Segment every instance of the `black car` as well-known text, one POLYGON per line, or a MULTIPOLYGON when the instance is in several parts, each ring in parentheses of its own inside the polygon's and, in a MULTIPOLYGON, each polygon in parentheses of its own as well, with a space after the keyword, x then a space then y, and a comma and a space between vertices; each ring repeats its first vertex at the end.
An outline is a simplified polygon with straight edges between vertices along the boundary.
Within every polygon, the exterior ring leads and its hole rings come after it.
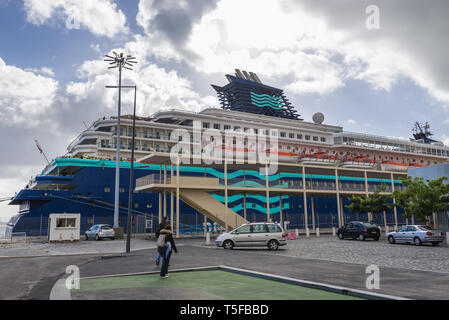
POLYGON ((380 228, 374 224, 366 222, 353 221, 346 224, 337 230, 337 235, 341 240, 347 238, 364 240, 367 238, 371 238, 378 242, 380 235, 380 228))

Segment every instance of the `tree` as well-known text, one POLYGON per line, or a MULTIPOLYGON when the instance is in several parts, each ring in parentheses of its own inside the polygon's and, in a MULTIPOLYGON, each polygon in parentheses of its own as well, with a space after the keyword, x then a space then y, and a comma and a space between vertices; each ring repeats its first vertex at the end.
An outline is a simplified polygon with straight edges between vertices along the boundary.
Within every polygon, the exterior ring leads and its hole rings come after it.
POLYGON ((350 199, 350 204, 345 206, 350 212, 355 213, 363 213, 361 214, 376 213, 393 210, 393 205, 389 203, 393 196, 386 194, 381 194, 386 191, 386 186, 382 185, 372 194, 367 196, 365 195, 352 195, 350 199))
POLYGON ((435 213, 449 211, 449 184, 445 184, 445 182, 448 178, 444 177, 434 180, 425 180, 422 178, 416 176, 413 180, 410 176, 405 179, 403 178, 400 180, 405 187, 405 191, 397 190, 392 194, 396 199, 398 205, 404 209, 406 218, 410 218, 415 212, 419 221, 424 221, 435 213))

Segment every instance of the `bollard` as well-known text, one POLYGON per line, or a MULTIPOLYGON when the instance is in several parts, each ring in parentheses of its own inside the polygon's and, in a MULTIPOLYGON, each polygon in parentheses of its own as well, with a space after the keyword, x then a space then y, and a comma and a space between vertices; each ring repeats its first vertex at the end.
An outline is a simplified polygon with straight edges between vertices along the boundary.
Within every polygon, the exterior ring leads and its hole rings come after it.
POLYGON ((385 229, 385 234, 387 235, 389 232, 389 226, 386 226, 385 229))
POLYGON ((206 235, 206 244, 209 245, 210 245, 210 232, 207 232, 206 235))
POLYGON ((446 240, 448 247, 449 245, 449 232, 447 232, 446 235, 446 240))
POLYGON ((295 229, 295 233, 297 238, 299 237, 299 230, 297 229, 295 229))
POLYGON ((309 228, 306 228, 306 236, 307 238, 311 235, 310 234, 309 228))
POLYGON ((316 236, 319 237, 320 237, 320 229, 318 228, 316 228, 316 236))
POLYGON ((335 238, 336 235, 336 228, 334 227, 332 227, 332 233, 335 238))

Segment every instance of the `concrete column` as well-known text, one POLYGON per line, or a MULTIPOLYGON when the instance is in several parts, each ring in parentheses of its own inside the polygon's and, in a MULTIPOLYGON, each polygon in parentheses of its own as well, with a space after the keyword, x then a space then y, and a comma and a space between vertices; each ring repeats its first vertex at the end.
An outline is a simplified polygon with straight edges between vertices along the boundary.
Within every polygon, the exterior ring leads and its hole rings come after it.
MULTIPOLYGON (((368 183, 367 172, 365 169, 364 173, 365 185, 365 189, 366 195, 368 198, 369 194, 369 190, 368 183)), ((373 214, 374 213, 370 212, 368 214, 368 221, 372 221, 373 219, 373 214)))
POLYGON ((269 188, 268 163, 265 166, 266 184, 266 198, 267 216, 267 222, 270 222, 270 203, 269 192, 269 188))
POLYGON ((280 223, 282 227, 283 224, 283 206, 282 199, 282 195, 283 194, 279 195, 279 199, 280 213, 280 223))
POLYGON ((315 232, 316 230, 315 222, 315 218, 314 201, 314 197, 312 194, 311 199, 311 203, 312 219, 312 228, 315 232))
POLYGON ((432 217, 433 223, 433 227, 434 229, 438 229, 437 224, 437 219, 436 214, 437 213, 433 212, 432 217))
POLYGON ((204 235, 206 238, 207 232, 207 218, 204 214, 204 235))
POLYGON ((174 194, 171 190, 170 195, 170 223, 173 227, 174 215, 174 194))
POLYGON ((415 224, 414 213, 411 218, 413 226, 415 224))
POLYGON ((225 189, 225 229, 227 233, 228 231, 228 219, 227 215, 228 201, 228 192, 227 173, 227 160, 225 157, 224 164, 224 171, 225 189))
POLYGON ((244 200, 243 204, 244 208, 244 219, 247 220, 247 215, 246 200, 246 193, 244 193, 244 197, 243 201, 244 200))
POLYGON ((303 165, 302 170, 303 186, 303 190, 304 208, 305 223, 305 227, 306 233, 308 230, 308 222, 307 203, 307 198, 306 185, 305 168, 303 165))
POLYGON ((384 209, 383 213, 384 225, 385 228, 387 228, 387 221, 386 216, 386 212, 384 209))
POLYGON ((338 225, 340 228, 343 224, 342 223, 341 215, 342 215, 340 208, 340 195, 339 186, 338 173, 338 169, 335 169, 335 177, 336 191, 337 207, 338 225))
MULTIPOLYGON (((395 226, 395 230, 397 230, 398 223, 397 210, 396 204, 396 200, 397 199, 393 198, 393 205, 395 226)), ((391 174, 391 180, 392 192, 396 191, 395 190, 394 180, 394 176, 392 172, 391 174)))
POLYGON ((177 170, 176 189, 176 230, 177 230, 176 234, 176 238, 178 238, 180 237, 179 228, 179 221, 180 211, 179 198, 180 186, 179 182, 180 170, 180 159, 178 154, 177 163, 177 170))
POLYGON ((163 216, 165 217, 167 214, 167 191, 163 191, 163 216))
POLYGON ((161 223, 162 219, 162 195, 159 191, 158 195, 159 197, 159 204, 158 213, 159 223, 161 223))

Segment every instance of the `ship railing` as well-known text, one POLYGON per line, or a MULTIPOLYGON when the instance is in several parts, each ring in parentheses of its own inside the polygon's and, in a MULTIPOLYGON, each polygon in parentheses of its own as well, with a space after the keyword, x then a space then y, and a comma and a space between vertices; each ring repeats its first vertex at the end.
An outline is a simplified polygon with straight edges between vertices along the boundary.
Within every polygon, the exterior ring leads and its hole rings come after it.
POLYGON ((136 179, 136 188, 145 186, 149 185, 160 184, 169 184, 171 180, 171 175, 169 174, 166 175, 162 174, 152 174, 136 179))

